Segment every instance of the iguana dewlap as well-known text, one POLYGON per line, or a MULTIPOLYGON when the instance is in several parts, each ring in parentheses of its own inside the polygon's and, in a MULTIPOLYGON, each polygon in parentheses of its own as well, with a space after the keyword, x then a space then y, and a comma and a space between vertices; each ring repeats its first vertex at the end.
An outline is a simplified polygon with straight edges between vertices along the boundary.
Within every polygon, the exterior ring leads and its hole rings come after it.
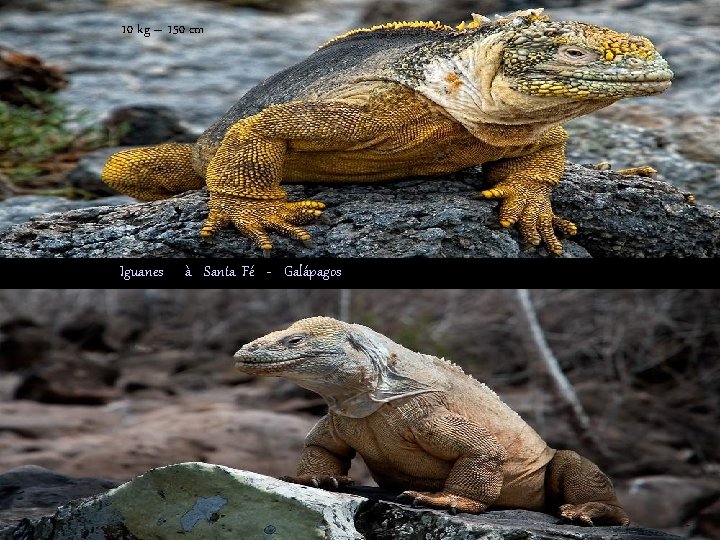
POLYGON ((660 93, 671 85, 672 72, 648 39, 578 22, 550 20, 540 9, 525 11, 492 21, 476 15, 470 24, 451 27, 435 23, 395 23, 354 31, 333 39, 303 61, 275 75, 250 90, 193 145, 173 143, 119 152, 109 159, 102 174, 105 182, 119 191, 147 201, 207 185, 210 194, 209 214, 200 233, 207 236, 232 223, 266 252, 272 247, 269 229, 308 242, 311 235, 300 226, 319 217, 325 205, 317 201, 289 202, 280 184, 286 182, 374 182, 416 176, 440 175, 482 164, 484 177, 494 185, 481 193, 484 197, 501 199, 499 218, 505 228, 517 223, 524 241, 537 245, 542 242, 554 254, 563 251, 555 231, 572 235, 576 225, 553 214, 550 195, 563 174, 567 134, 560 124, 569 119, 600 109, 622 98, 660 93))
POLYGON ((294 482, 334 489, 351 481, 347 476, 352 457, 359 453, 380 487, 400 492, 422 505, 476 514, 490 508, 518 508, 558 513, 564 518, 585 524, 629 524, 629 519, 620 506, 609 479, 593 463, 571 451, 553 449, 488 387, 463 372, 459 367, 443 359, 411 351, 371 329, 325 317, 315 317, 298 321, 285 330, 274 332, 245 345, 235 355, 237 369, 250 374, 283 377, 323 396, 330 409, 307 436, 294 482))

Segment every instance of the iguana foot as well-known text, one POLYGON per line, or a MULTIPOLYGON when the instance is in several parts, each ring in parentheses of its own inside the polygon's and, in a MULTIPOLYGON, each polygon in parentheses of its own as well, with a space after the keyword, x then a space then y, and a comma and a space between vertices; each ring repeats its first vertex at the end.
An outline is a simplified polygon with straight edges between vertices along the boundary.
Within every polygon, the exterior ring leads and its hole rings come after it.
POLYGON ((209 213, 200 234, 206 237, 210 236, 223 227, 232 223, 244 234, 252 239, 263 251, 267 255, 272 247, 272 243, 266 229, 273 230, 285 235, 299 240, 308 245, 312 236, 304 229, 297 226, 308 223, 320 216, 325 206, 322 202, 308 200, 295 202, 289 202, 283 199, 271 199, 267 200, 247 198, 210 192, 209 213))
POLYGON ((348 476, 338 475, 304 474, 306 475, 290 476, 286 476, 280 477, 280 480, 313 487, 325 489, 331 491, 335 491, 342 487, 351 485, 355 482, 348 476))
POLYGON ((413 506, 421 505, 435 508, 446 509, 453 515, 459 512, 468 513, 479 513, 484 511, 488 506, 478 501, 461 496, 451 494, 444 492, 429 492, 405 491, 397 497, 400 500, 407 499, 411 499, 413 506))
POLYGON ((630 525, 630 520, 623 510, 616 506, 598 502, 588 502, 574 505, 572 504, 565 504, 560 507, 560 517, 579 523, 583 525, 592 526, 596 524, 611 525, 630 525))
POLYGON ((491 199, 502 199, 500 210, 500 224, 506 228, 518 222, 521 235, 524 241, 534 245, 539 245, 542 241, 549 251, 555 254, 561 253, 563 248, 555 233, 555 228, 567 236, 577 234, 577 228, 575 224, 559 217, 554 214, 551 207, 550 194, 553 186, 549 183, 532 183, 510 180, 499 182, 493 188, 480 192, 483 197, 491 199))
POLYGON ((604 162, 600 162, 594 165, 594 169, 603 171, 612 170, 616 173, 625 176, 636 175, 655 179, 657 175, 657 170, 651 166, 642 166, 613 170, 612 166, 609 162, 605 161, 604 162))

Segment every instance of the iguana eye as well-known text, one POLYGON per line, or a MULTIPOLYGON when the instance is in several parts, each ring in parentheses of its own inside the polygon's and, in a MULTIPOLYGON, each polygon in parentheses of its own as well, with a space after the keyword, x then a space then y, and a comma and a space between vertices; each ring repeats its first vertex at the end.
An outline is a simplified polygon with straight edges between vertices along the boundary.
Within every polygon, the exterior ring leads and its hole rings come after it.
POLYGON ((283 344, 287 346, 288 345, 292 346, 297 345, 303 341, 305 336, 297 334, 288 337, 283 340, 283 344))
POLYGON ((596 59, 599 55, 595 52, 578 46, 567 45, 569 46, 563 46, 558 49, 558 58, 570 63, 577 64, 587 63, 596 59))

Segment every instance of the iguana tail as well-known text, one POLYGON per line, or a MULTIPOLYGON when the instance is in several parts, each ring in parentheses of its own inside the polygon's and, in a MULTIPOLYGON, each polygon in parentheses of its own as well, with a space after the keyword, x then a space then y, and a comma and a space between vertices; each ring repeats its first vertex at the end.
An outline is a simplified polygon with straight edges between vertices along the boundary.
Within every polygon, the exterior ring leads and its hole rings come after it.
POLYGON ((204 179, 193 169, 192 144, 184 143, 167 143, 158 145, 126 150, 113 154, 106 163, 102 173, 103 181, 117 191, 145 201, 163 199, 182 192, 202 188, 205 184, 204 179))

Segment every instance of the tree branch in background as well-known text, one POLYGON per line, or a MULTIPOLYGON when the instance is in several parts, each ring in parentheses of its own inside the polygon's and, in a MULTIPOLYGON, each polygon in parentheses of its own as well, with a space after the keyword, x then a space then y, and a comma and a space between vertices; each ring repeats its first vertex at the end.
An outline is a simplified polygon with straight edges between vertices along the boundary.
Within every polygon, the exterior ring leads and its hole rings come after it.
POLYGON ((528 289, 516 289, 516 297, 521 309, 519 311, 523 322, 529 331, 522 334, 530 336, 530 344, 535 350, 545 372, 549 375, 552 382, 552 387, 557 397, 570 416, 570 422, 580 438, 586 444, 602 458, 609 458, 609 452, 607 448, 599 439, 594 432, 589 419, 580 402, 571 384, 563 372, 557 359, 550 348, 546 340, 529 293, 528 289))
POLYGON ((343 321, 349 323, 354 322, 350 320, 351 313, 352 293, 352 289, 340 289, 339 294, 339 319, 343 321))

